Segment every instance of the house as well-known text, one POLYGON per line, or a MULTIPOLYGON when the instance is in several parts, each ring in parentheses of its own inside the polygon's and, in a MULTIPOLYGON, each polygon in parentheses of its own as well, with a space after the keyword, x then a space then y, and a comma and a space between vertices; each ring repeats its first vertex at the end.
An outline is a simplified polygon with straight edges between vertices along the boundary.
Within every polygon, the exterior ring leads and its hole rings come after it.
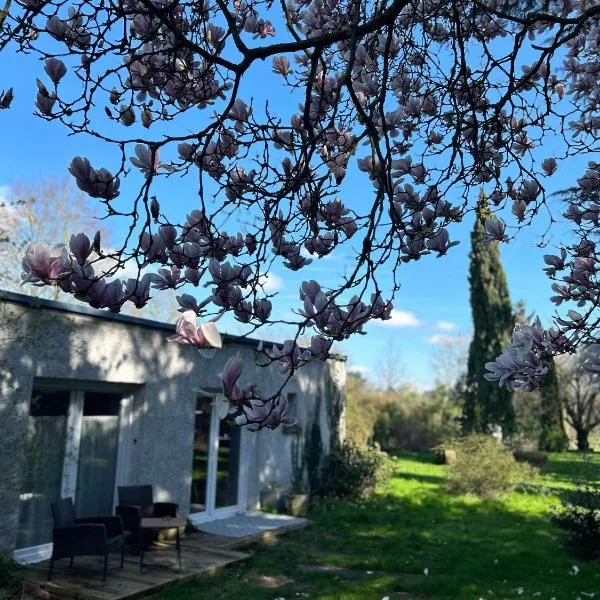
POLYGON ((0 554, 13 552, 16 559, 25 563, 42 560, 50 555, 52 523, 48 504, 57 497, 74 497, 78 516, 114 513, 117 485, 154 484, 156 500, 178 502, 183 516, 196 523, 221 518, 258 507, 260 491, 274 481, 288 488, 293 474, 301 469, 304 482, 318 488, 320 470, 333 445, 343 437, 345 362, 343 356, 309 364, 286 385, 291 411, 297 426, 256 432, 234 426, 223 420, 225 407, 215 400, 220 388, 219 374, 230 356, 239 355, 245 363, 242 383, 256 382, 265 393, 275 391, 283 376, 278 365, 262 367, 255 364, 262 342, 225 335, 223 348, 210 359, 191 347, 165 341, 174 330, 173 325, 91 309, 86 306, 39 299, 4 291, 0 298, 0 505, 0 554))

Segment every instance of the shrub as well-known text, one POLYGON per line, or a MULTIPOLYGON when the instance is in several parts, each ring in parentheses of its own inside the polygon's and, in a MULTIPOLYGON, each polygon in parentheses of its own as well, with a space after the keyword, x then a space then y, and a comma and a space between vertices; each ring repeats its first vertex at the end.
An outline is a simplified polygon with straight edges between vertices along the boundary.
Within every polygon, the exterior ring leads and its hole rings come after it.
POLYGON ((323 485, 322 492, 324 496, 351 499, 360 499, 370 496, 375 490, 377 486, 385 481, 391 472, 391 462, 386 453, 373 448, 363 448, 353 442, 346 440, 340 447, 332 452, 328 459, 323 472, 323 485))
POLYGON ((17 574, 21 566, 10 557, 0 555, 0 600, 16 600, 22 598, 22 590, 23 586, 22 581, 18 578, 17 574))
POLYGON ((545 469, 547 465, 549 457, 547 453, 542 451, 515 450, 513 453, 514 458, 519 462, 526 463, 541 470, 545 469))
POLYGON ((510 451, 494 438, 487 435, 475 434, 446 443, 443 447, 456 451, 456 462, 448 467, 446 485, 449 492, 460 494, 470 494, 486 498, 498 496, 511 490, 520 484, 533 478, 535 471, 530 465, 517 462, 510 451))
POLYGON ((566 532, 564 543, 568 550, 580 558, 588 560, 600 557, 600 490, 586 483, 580 483, 573 492, 564 499, 560 507, 554 509, 552 521, 566 532))

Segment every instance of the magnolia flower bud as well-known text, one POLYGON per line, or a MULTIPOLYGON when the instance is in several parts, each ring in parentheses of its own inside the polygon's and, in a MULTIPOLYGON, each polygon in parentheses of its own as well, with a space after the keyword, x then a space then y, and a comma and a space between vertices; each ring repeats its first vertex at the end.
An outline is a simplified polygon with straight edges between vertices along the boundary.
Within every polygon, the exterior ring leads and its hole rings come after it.
POLYGON ((270 300, 266 299, 258 299, 254 301, 254 313, 259 320, 263 323, 267 321, 271 313, 272 309, 272 304, 270 300))
POLYGON ((94 236, 92 247, 94 251, 98 254, 100 253, 101 249, 101 232, 97 231, 94 236))
POLYGON ((150 210, 152 218, 156 221, 158 219, 160 212, 160 205, 156 197, 152 197, 151 203, 150 206, 150 210))
POLYGON ((149 128, 152 123, 152 114, 150 110, 146 108, 142 111, 141 116, 142 125, 146 128, 149 128))
POLYGON ((0 109, 8 109, 10 106, 14 97, 13 87, 11 87, 5 92, 0 93, 0 109))
POLYGON ((131 126, 135 121, 135 114, 132 107, 128 107, 121 105, 119 109, 120 117, 120 121, 126 126, 131 126))
POLYGON ((50 58, 46 60, 44 68, 46 72, 55 85, 59 83, 62 78, 66 73, 66 66, 62 61, 55 58, 50 58))
POLYGON ((71 236, 69 247, 71 252, 75 257, 80 266, 84 264, 91 253, 92 247, 89 238, 83 233, 79 233, 79 234, 71 236))
POLYGON ((114 105, 118 104, 120 98, 120 94, 116 88, 112 88, 110 95, 110 102, 114 105))
POLYGON ((557 163, 555 159, 553 158, 547 158, 543 160, 542 164, 542 168, 546 174, 546 175, 550 176, 550 175, 554 174, 557 169, 557 163))
POLYGON ((41 91, 37 93, 36 100, 36 105, 40 112, 44 115, 48 116, 52 114, 52 110, 54 105, 56 101, 56 96, 52 95, 44 95, 41 91))
POLYGON ((237 382, 242 372, 242 368, 243 364, 241 359, 238 356, 229 358, 221 374, 221 377, 223 385, 223 391, 226 397, 231 398, 234 394, 235 389, 237 386, 237 382))

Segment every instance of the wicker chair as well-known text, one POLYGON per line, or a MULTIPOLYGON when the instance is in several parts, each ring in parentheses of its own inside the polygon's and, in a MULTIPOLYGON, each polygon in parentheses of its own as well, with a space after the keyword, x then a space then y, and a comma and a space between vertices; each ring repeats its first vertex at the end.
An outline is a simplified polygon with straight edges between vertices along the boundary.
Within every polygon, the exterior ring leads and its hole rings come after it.
POLYGON ((52 515, 54 523, 53 536, 53 547, 47 580, 51 580, 55 560, 70 556, 70 566, 73 566, 74 556, 83 556, 96 555, 104 557, 103 580, 105 582, 108 566, 108 554, 112 551, 120 550, 121 554, 120 566, 123 567, 124 553, 124 532, 122 519, 118 516, 103 516, 75 519, 75 511, 72 498, 67 498, 51 504, 52 515))
POLYGON ((116 509, 116 514, 122 517, 125 529, 131 543, 139 550, 144 546, 150 545, 152 541, 152 531, 140 531, 140 525, 142 518, 151 517, 158 518, 167 517, 179 518, 179 507, 177 503, 163 502, 154 502, 153 485, 139 485, 137 486, 122 486, 118 487, 119 504, 116 509))

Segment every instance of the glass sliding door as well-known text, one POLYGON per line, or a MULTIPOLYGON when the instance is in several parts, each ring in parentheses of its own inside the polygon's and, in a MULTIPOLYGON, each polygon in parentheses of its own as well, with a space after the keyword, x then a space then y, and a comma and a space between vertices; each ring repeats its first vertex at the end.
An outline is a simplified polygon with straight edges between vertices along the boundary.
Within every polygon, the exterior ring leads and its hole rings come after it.
POLYGON ((204 520, 229 512, 233 514, 239 503, 240 460, 242 432, 240 428, 219 417, 215 399, 207 394, 202 394, 197 397, 191 490, 191 514, 197 514, 204 520))
POLYGON ((85 393, 83 405, 76 492, 76 514, 78 518, 102 515, 109 515, 113 513, 113 507, 118 447, 119 419, 121 396, 117 394, 95 393, 85 393))
POLYGON ((26 562, 41 560, 48 557, 51 548, 53 524, 50 504, 61 498, 73 498, 77 517, 113 514, 118 460, 122 395, 112 393, 95 393, 72 390, 33 390, 29 411, 26 450, 21 492, 15 557, 26 562))
POLYGON ((207 511, 207 505, 208 481, 212 407, 212 398, 202 395, 198 395, 196 404, 192 475, 191 494, 191 502, 190 511, 193 513, 207 511))
POLYGON ((234 506, 238 504, 239 462, 240 458, 241 427, 233 425, 228 421, 219 420, 218 425, 219 429, 218 436, 216 480, 216 495, 215 504, 216 508, 234 506))
POLYGON ((28 421, 25 463, 20 501, 18 528, 16 545, 17 549, 32 547, 51 542, 53 525, 50 504, 61 497, 62 482, 66 440, 69 397, 69 391, 45 392, 34 390, 31 400, 28 421))

